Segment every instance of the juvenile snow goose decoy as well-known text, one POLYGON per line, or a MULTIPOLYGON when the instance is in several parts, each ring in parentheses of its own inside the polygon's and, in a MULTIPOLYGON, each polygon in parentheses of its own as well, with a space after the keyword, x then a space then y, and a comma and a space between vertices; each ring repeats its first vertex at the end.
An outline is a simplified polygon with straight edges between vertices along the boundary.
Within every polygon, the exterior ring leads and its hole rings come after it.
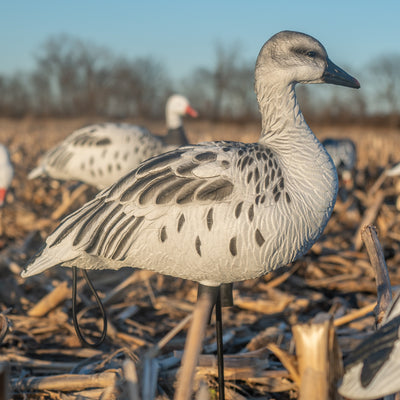
POLYGON ((345 373, 339 388, 339 393, 343 396, 350 399, 376 399, 400 391, 400 381, 399 377, 400 365, 400 292, 398 292, 388 309, 381 327, 375 332, 361 343, 349 356, 345 361, 345 373))
POLYGON ((162 136, 154 135, 144 127, 123 123, 119 124, 113 123, 104 123, 87 126, 73 132, 61 143, 47 152, 42 158, 38 167, 31 171, 27 178, 32 179, 42 176, 48 176, 55 179, 66 180, 78 180, 102 189, 114 183, 120 178, 135 168, 143 161, 151 157, 173 149, 179 146, 188 144, 183 125, 182 116, 187 115, 196 117, 197 113, 190 105, 188 100, 183 96, 175 94, 168 99, 166 105, 166 122, 168 130, 166 135, 162 136))
MULTIPOLYGON (((47 239, 43 247, 22 273, 23 278, 34 275, 56 265, 89 269, 117 269, 126 266, 151 270, 176 277, 197 281, 203 287, 219 289, 233 282, 256 278, 291 262, 308 250, 321 234, 331 214, 335 202, 338 186, 336 170, 331 158, 305 122, 296 99, 295 88, 296 83, 329 83, 358 88, 359 82, 330 61, 322 44, 310 36, 299 32, 284 31, 275 35, 265 43, 258 56, 255 71, 255 88, 262 117, 262 129, 259 141, 255 143, 214 142, 185 146, 143 162, 139 167, 102 192, 80 209, 63 220, 59 226, 47 239)), ((217 308, 220 307, 221 296, 217 297, 217 308)))

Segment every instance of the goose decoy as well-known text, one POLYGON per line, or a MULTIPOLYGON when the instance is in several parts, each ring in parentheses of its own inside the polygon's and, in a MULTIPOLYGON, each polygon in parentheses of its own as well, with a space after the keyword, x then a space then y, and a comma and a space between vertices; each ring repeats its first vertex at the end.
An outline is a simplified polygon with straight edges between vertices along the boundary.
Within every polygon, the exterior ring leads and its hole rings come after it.
POLYGON ((322 143, 330 155, 337 169, 338 174, 341 178, 345 184, 351 182, 354 170, 356 166, 357 158, 356 144, 352 140, 347 138, 343 139, 339 139, 327 138, 322 143))
POLYGON ((356 347, 345 361, 345 373, 339 388, 339 393, 343 396, 350 399, 377 399, 400 391, 400 381, 399 377, 400 365, 400 292, 398 292, 389 306, 384 319, 380 328, 368 337, 356 347))
MULTIPOLYGON (((299 32, 283 31, 271 37, 263 46, 258 56, 255 69, 255 89, 262 118, 262 128, 259 142, 253 143, 224 141, 185 146, 147 160, 113 185, 99 193, 94 199, 64 219, 22 273, 23 278, 40 273, 56 265, 84 269, 117 269, 128 266, 156 271, 160 273, 198 282, 200 287, 217 293, 217 307, 231 292, 229 285, 233 282, 257 278, 291 262, 309 250, 321 234, 332 212, 338 189, 337 173, 331 158, 305 122, 296 98, 295 87, 296 83, 330 83, 359 89, 359 82, 333 63, 320 42, 308 35, 299 32)), ((220 374, 220 384, 224 374, 220 374)))
POLYGON ((400 163, 399 163, 395 165, 390 169, 386 171, 386 176, 394 177, 395 176, 399 176, 400 174, 400 163))
POLYGON ((196 117, 197 113, 190 105, 188 100, 183 96, 175 94, 168 99, 166 105, 166 122, 168 130, 166 135, 162 136, 154 135, 144 127, 122 123, 106 123, 91 125, 77 130, 72 133, 61 143, 47 152, 42 158, 39 165, 29 173, 28 178, 32 179, 46 175, 55 179, 66 180, 78 180, 102 189, 114 183, 120 178, 135 168, 143 161, 149 158, 188 143, 183 126, 182 116, 187 115, 196 117))
POLYGON ((9 187, 10 187, 14 174, 14 170, 11 162, 10 157, 8 150, 4 145, 0 144, 0 208, 4 205, 6 195, 9 187))

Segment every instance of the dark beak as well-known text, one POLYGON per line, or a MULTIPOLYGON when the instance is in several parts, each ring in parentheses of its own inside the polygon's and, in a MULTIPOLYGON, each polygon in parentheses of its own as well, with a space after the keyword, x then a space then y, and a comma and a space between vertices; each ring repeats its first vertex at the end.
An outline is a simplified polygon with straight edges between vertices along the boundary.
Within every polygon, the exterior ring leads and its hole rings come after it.
POLYGON ((327 66, 323 75, 322 76, 322 80, 327 83, 344 86, 354 88, 360 88, 360 84, 357 79, 354 78, 342 69, 336 65, 328 58, 327 61, 327 66))

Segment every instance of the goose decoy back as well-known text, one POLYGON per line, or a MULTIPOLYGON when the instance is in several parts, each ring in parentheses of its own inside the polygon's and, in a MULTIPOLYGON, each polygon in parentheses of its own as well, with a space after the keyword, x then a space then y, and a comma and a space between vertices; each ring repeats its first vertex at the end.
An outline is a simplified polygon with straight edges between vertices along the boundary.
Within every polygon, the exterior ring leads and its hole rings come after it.
POLYGON ((188 143, 183 125, 182 116, 186 115, 197 116, 197 112, 191 107, 187 98, 181 95, 171 95, 167 101, 166 112, 167 134, 162 136, 152 134, 149 130, 142 126, 125 123, 103 123, 86 126, 73 132, 62 142, 44 154, 38 166, 29 173, 28 178, 32 179, 42 176, 46 176, 62 180, 78 180, 102 189, 114 183, 120 178, 135 168, 143 161, 149 158, 188 143))

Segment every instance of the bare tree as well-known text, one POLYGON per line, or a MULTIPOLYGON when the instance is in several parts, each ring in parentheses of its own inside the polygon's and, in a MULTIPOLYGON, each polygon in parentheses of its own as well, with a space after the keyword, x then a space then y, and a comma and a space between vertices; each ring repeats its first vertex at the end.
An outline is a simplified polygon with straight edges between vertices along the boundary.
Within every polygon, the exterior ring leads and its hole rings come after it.
POLYGON ((41 114, 51 112, 66 115, 103 115, 124 117, 131 116, 138 116, 147 117, 164 114, 164 104, 165 98, 170 89, 169 79, 162 65, 149 57, 130 60, 123 57, 116 58, 108 49, 65 35, 60 35, 48 39, 43 45, 36 56, 37 66, 31 77, 31 87, 36 99, 36 111, 41 114))
POLYGON ((400 54, 383 55, 369 64, 369 70, 371 78, 374 83, 374 87, 376 92, 375 99, 381 101, 383 106, 387 108, 382 111, 389 113, 391 125, 398 125, 400 118, 400 54))
POLYGON ((229 48, 224 47, 220 44, 217 44, 216 49, 216 63, 213 71, 211 71, 209 79, 212 79, 214 90, 214 103, 213 107, 214 113, 214 119, 218 120, 221 115, 223 105, 224 97, 233 85, 235 75, 237 75, 237 68, 239 49, 236 45, 229 48))
POLYGON ((0 77, 0 114, 11 117, 21 117, 28 113, 30 109, 30 102, 26 74, 18 73, 8 77, 0 77))
POLYGON ((215 64, 211 68, 199 67, 187 78, 183 82, 184 91, 187 93, 191 100, 201 112, 201 115, 216 120, 223 118, 230 118, 241 119, 251 117, 258 115, 256 98, 254 92, 254 66, 243 62, 239 57, 239 48, 237 44, 225 48, 220 43, 216 47, 216 53, 215 64))
MULTIPOLYGON (((95 114, 101 112, 102 97, 107 90, 107 69, 112 55, 105 49, 65 35, 59 35, 46 41, 36 56, 37 68, 33 75, 33 84, 38 88, 45 88, 48 97, 55 103, 59 105, 59 111, 68 115, 85 114, 95 114)), ((47 99, 41 99, 46 103, 47 99)))
POLYGON ((35 70, 30 77, 30 86, 31 98, 33 99, 31 103, 31 111, 36 115, 44 116, 48 116, 52 115, 55 111, 54 103, 54 99, 52 93, 50 81, 46 75, 35 70))
POLYGON ((204 118, 209 118, 214 115, 213 110, 213 88, 211 80, 209 79, 210 75, 210 71, 204 67, 197 67, 188 77, 182 80, 182 92, 186 93, 190 99, 192 103, 196 105, 196 109, 200 112, 200 115, 204 118))
POLYGON ((150 57, 129 61, 123 58, 119 59, 115 64, 112 70, 112 77, 110 101, 109 107, 112 114, 116 114, 120 116, 139 116, 144 118, 151 117, 159 117, 164 115, 164 102, 167 95, 171 90, 171 86, 170 81, 166 72, 161 64, 150 57))
POLYGON ((258 119, 260 116, 258 109, 258 105, 254 89, 254 65, 241 65, 243 66, 236 67, 232 77, 231 87, 229 91, 229 96, 232 104, 231 105, 232 109, 231 114, 232 118, 244 120, 251 120, 258 119))

